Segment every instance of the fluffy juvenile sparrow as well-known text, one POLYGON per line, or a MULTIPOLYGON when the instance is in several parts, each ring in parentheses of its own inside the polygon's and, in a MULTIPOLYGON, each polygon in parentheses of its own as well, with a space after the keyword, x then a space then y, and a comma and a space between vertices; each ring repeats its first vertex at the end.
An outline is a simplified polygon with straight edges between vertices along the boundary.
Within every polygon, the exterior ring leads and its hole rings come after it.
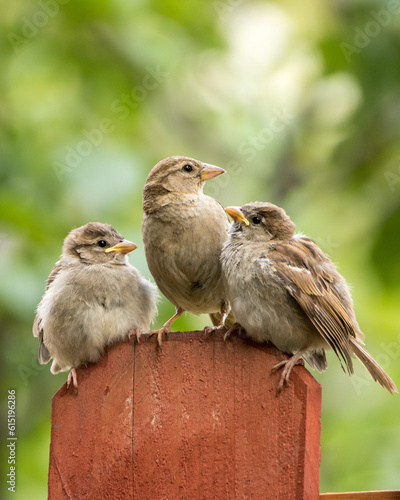
POLYGON ((219 202, 203 193, 203 187, 206 180, 211 179, 225 172, 222 168, 206 164, 191 158, 177 156, 163 159, 152 169, 147 178, 143 193, 143 205, 144 213, 142 225, 143 240, 148 267, 162 293, 175 305, 176 313, 158 330, 150 333, 157 333, 160 346, 163 333, 168 333, 173 322, 185 311, 195 314, 208 313, 217 328, 209 327, 204 330, 209 332, 219 328, 223 329, 224 322, 229 310, 229 305, 226 299, 221 276, 220 255, 223 243, 227 239, 229 224, 227 216, 219 202))
POLYGON ((129 264, 127 254, 138 247, 125 239, 110 225, 93 222, 71 231, 64 241, 61 259, 57 262, 49 276, 46 290, 38 307, 33 326, 33 333, 39 340, 39 361, 43 365, 53 358, 51 373, 70 370, 67 385, 73 384, 77 386, 76 370, 80 365, 98 361, 102 354, 106 345, 120 341, 129 335, 135 334, 139 337, 143 330, 147 330, 156 312, 156 287, 142 277, 136 268, 129 264))
POLYGON ((373 378, 392 393, 398 391, 393 381, 362 346, 364 337, 356 320, 351 295, 347 284, 332 262, 311 239, 295 233, 295 225, 282 209, 270 203, 255 202, 244 205, 240 210, 237 206, 224 209, 234 220, 231 226, 229 238, 224 246, 221 257, 223 272, 228 298, 237 321, 243 326, 250 337, 259 342, 270 341, 281 351, 295 355, 278 364, 274 369, 283 368, 278 388, 278 393, 288 381, 292 369, 302 358, 320 371, 326 370, 327 365, 325 349, 332 349, 339 359, 343 369, 347 369, 349 374, 353 373, 353 356, 357 357, 365 366, 373 378))

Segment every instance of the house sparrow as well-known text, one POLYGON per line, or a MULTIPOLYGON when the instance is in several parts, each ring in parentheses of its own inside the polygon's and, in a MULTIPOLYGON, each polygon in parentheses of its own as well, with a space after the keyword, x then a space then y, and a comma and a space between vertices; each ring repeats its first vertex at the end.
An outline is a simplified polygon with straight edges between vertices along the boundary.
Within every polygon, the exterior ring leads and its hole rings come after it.
POLYGON ((162 333, 168 333, 173 322, 186 311, 195 314, 209 313, 215 327, 206 327, 204 331, 209 332, 219 329, 225 330, 224 323, 229 311, 229 305, 226 299, 221 276, 220 253, 224 242, 228 236, 229 221, 222 206, 214 199, 202 193, 205 180, 211 179, 225 172, 222 168, 206 164, 191 158, 177 156, 164 159, 156 164, 147 177, 143 193, 143 204, 144 214, 142 224, 143 240, 148 267, 162 293, 175 305, 176 312, 161 328, 149 333, 158 335, 158 342, 161 347, 162 333))
POLYGON ((310 238, 295 233, 295 225, 282 209, 270 203, 255 202, 244 205, 240 210, 237 206, 224 209, 234 220, 229 231, 229 238, 222 251, 221 260, 228 298, 237 321, 245 328, 247 335, 259 342, 271 341, 279 350, 294 355, 278 364, 273 369, 283 368, 278 388, 278 393, 288 381, 293 366, 303 359, 321 372, 327 368, 325 349, 332 349, 339 359, 343 369, 353 374, 353 356, 357 357, 366 367, 373 379, 391 392, 398 392, 393 381, 362 346, 364 337, 356 320, 349 287, 332 262, 310 238))
POLYGON ((135 244, 124 239, 111 225, 92 222, 71 231, 64 241, 61 258, 56 264, 49 276, 46 290, 38 307, 33 326, 33 335, 39 339, 39 362, 44 365, 53 357, 51 372, 55 374, 60 371, 70 370, 67 385, 71 383, 77 388, 77 379, 76 370, 80 365, 98 361, 102 354, 106 345, 123 340, 128 335, 135 334, 139 337, 143 330, 147 330, 156 312, 156 287, 142 277, 136 268, 129 264, 127 254, 137 248, 135 244))

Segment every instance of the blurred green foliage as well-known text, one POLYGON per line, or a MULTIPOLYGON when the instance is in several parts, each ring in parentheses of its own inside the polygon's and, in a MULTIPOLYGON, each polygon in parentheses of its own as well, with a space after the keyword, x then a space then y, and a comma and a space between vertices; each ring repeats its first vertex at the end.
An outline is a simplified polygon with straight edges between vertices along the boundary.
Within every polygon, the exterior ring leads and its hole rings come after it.
MULTIPOLYGON (((0 255, 1 373, 3 410, 8 389, 16 388, 18 409, 17 492, 12 498, 33 500, 46 498, 51 397, 67 378, 65 374, 53 376, 36 361, 37 341, 31 336, 31 324, 48 275, 60 253, 62 241, 71 228, 96 220, 111 223, 126 237, 139 244, 130 261, 150 279, 141 242, 141 193, 147 173, 158 160, 171 155, 188 155, 226 168, 229 173, 208 182, 205 191, 223 203, 240 205, 251 200, 269 200, 283 206, 301 231, 314 238, 339 266, 352 285, 357 316, 367 338, 368 349, 400 385, 400 331, 399 327, 400 273, 400 7, 397 1, 256 1, 225 0, 209 2, 167 0, 103 1, 40 0, 28 3, 20 0, 2 4, 0 58, 0 255)), ((321 491, 368 490, 398 488, 400 456, 399 397, 391 397, 358 366, 353 379, 342 373, 335 357, 330 355, 328 372, 317 376, 323 388, 321 491)), ((198 329, 208 324, 207 318, 188 315, 176 322, 176 329, 198 329)), ((161 325, 174 310, 164 298, 155 327, 161 325)), ((4 437, 0 451, 2 472, 6 465, 4 437)), ((1 429, 6 422, 2 411, 1 429)))

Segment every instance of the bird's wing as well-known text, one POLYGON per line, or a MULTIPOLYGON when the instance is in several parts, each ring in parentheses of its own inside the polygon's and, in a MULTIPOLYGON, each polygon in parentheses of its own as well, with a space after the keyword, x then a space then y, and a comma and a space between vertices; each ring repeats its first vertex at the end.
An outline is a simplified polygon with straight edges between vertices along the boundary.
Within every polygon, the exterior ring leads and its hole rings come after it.
POLYGON ((207 203, 199 206, 204 212, 200 213, 197 217, 190 220, 190 225, 187 231, 183 231, 175 244, 175 251, 174 260, 177 270, 188 282, 192 283, 192 291, 203 288, 209 285, 210 281, 214 281, 216 277, 220 273, 219 262, 219 257, 222 247, 228 236, 229 223, 227 215, 218 201, 210 197, 206 197, 207 203))
POLYGON ((339 293, 335 286, 341 278, 333 264, 330 260, 311 239, 304 237, 295 237, 288 243, 278 244, 272 247, 268 256, 275 270, 276 275, 289 293, 296 300, 323 338, 337 355, 344 369, 343 362, 349 373, 353 373, 353 367, 349 342, 349 337, 356 337, 357 326, 353 314, 339 293))
POLYGON ((55 264, 55 265, 53 269, 49 275, 47 281, 46 292, 51 284, 52 284, 56 277, 64 266, 61 260, 55 264))
MULTIPOLYGON (((39 343, 39 351, 38 356, 40 364, 46 364, 50 360, 51 356, 43 340, 44 332, 42 323, 42 319, 38 312, 37 312, 34 319, 33 326, 33 336, 38 337, 39 343)), ((47 283, 45 294, 49 288, 60 271, 62 267, 61 260, 55 264, 55 265, 48 278, 47 283)))

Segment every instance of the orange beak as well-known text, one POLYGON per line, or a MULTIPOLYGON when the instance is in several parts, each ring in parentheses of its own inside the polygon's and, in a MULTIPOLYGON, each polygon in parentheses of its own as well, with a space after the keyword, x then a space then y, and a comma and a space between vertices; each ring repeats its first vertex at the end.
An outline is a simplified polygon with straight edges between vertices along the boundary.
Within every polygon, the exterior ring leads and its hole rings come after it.
POLYGON ((114 252, 125 254, 126 254, 136 249, 137 245, 132 242, 129 241, 124 239, 120 242, 112 247, 109 248, 105 250, 105 253, 114 252))
POLYGON ((225 210, 235 221, 242 222, 247 226, 249 226, 249 222, 245 217, 243 213, 240 208, 241 207, 231 206, 230 207, 226 207, 225 210))
POLYGON ((204 168, 200 171, 200 177, 202 181, 206 181, 226 172, 227 171, 217 166, 206 164, 204 164, 204 168))

